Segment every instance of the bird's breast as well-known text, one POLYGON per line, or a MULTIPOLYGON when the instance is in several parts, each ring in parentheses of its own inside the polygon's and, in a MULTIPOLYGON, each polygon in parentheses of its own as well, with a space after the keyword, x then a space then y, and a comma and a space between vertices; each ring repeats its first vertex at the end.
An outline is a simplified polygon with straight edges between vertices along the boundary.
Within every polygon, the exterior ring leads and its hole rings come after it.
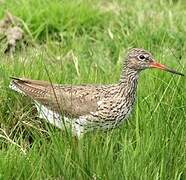
POLYGON ((111 98, 98 101, 97 106, 98 104, 98 108, 97 111, 94 115, 98 117, 100 120, 111 121, 120 121, 126 119, 129 115, 133 107, 133 105, 135 101, 135 96, 129 97, 122 98, 124 97, 111 98))

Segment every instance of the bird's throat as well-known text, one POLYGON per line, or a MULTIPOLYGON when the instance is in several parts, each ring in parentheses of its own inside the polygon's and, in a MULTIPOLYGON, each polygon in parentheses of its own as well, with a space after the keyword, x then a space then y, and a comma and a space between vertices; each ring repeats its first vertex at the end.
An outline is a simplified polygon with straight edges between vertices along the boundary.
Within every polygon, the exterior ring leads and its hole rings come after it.
POLYGON ((135 96, 136 92, 135 94, 137 87, 139 75, 139 72, 136 70, 129 68, 125 67, 127 68, 124 68, 121 74, 120 81, 119 80, 119 85, 123 92, 123 95, 126 96, 134 94, 135 96))

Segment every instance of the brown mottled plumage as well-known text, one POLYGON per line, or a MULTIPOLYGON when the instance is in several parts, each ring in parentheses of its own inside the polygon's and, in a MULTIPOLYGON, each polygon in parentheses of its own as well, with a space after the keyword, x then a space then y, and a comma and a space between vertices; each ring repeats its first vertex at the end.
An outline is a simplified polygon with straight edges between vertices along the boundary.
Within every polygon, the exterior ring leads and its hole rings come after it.
POLYGON ((49 82, 43 81, 20 78, 11 78, 13 79, 10 85, 11 88, 26 95, 31 97, 35 102, 37 108, 41 118, 43 118, 60 128, 63 128, 63 123, 62 118, 64 118, 66 124, 69 124, 72 128, 74 134, 78 136, 85 132, 96 129, 110 129, 119 125, 123 120, 127 118, 131 111, 135 101, 138 77, 140 71, 147 68, 157 68, 177 74, 184 75, 161 64, 155 62, 151 54, 143 49, 135 48, 130 50, 124 63, 119 83, 112 85, 63 85, 53 84, 49 82))

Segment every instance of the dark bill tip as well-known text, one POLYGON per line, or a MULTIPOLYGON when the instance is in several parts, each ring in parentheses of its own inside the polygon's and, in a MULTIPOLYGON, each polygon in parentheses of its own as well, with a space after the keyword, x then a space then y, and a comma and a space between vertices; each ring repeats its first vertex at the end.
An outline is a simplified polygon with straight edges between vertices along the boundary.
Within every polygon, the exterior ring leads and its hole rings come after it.
POLYGON ((171 73, 183 76, 186 76, 184 74, 177 71, 173 69, 167 68, 164 69, 164 70, 171 73))

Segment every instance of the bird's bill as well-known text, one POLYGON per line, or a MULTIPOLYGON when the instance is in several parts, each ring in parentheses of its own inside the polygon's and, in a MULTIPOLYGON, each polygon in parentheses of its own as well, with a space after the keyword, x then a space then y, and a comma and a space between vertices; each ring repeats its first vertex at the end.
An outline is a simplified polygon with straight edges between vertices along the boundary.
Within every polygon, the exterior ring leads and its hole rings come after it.
POLYGON ((185 75, 181 73, 176 71, 176 70, 170 68, 164 65, 154 61, 150 63, 150 67, 153 68, 155 68, 170 72, 171 73, 183 76, 185 75))

